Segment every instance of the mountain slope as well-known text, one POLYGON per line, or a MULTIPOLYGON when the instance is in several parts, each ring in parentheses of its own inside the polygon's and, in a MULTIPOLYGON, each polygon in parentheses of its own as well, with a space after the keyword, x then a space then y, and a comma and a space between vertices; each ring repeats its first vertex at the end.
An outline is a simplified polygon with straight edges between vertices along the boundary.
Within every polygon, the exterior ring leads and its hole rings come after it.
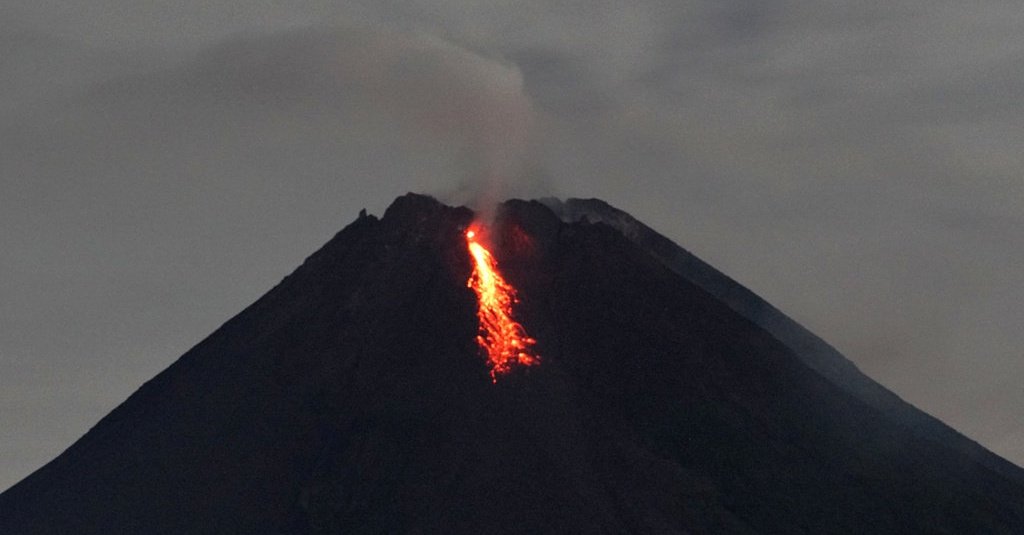
POLYGON ((735 281, 626 213, 598 199, 542 199, 543 203, 554 211, 566 222, 578 222, 582 220, 607 224, 661 261, 676 273, 708 292, 744 317, 761 327, 783 343, 810 367, 863 402, 877 409, 894 422, 909 429, 920 437, 954 447, 969 457, 1020 485, 1024 485, 1024 470, 981 446, 935 418, 919 410, 862 373, 855 365, 826 342, 735 281))
POLYGON ((492 380, 476 346, 476 298, 466 286, 470 265, 462 233, 475 215, 465 208, 449 208, 427 197, 408 195, 395 201, 381 219, 361 216, 286 279, 139 390, 58 458, 0 496, 0 533, 307 533, 456 532, 844 533, 965 532, 1010 533, 1024 522, 1024 488, 940 440, 921 437, 828 378, 767 331, 608 225, 565 221, 539 202, 508 201, 499 208, 493 249, 506 276, 520 291, 519 319, 536 340, 542 364, 492 380))

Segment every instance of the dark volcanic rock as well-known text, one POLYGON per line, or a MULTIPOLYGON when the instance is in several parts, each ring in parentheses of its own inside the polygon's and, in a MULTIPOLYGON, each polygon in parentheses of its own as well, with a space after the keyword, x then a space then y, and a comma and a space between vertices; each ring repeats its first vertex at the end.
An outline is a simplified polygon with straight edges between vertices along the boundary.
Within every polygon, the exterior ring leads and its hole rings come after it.
POLYGON ((548 198, 541 201, 567 222, 587 221, 604 223, 614 228, 681 276, 704 290, 762 328, 785 345, 806 364, 842 389, 883 413, 885 417, 923 438, 945 444, 959 450, 973 460, 1024 486, 1024 470, 984 448, 933 417, 917 409, 862 373, 855 365, 827 343, 746 288, 628 214, 598 199, 569 199, 564 201, 548 198))
POLYGON ((500 208, 493 247, 506 276, 520 291, 519 319, 537 340, 543 364, 492 381, 476 346, 475 299, 466 284, 470 268, 462 233, 474 214, 412 194, 397 200, 380 219, 367 215, 352 223, 280 284, 144 386, 58 458, 0 496, 0 533, 527 533, 550 532, 619 533, 1016 533, 1024 523, 1024 491, 1016 467, 980 462, 958 447, 906 425, 801 357, 793 347, 701 285, 696 284, 652 249, 606 224, 564 221, 537 202, 509 201, 500 208))

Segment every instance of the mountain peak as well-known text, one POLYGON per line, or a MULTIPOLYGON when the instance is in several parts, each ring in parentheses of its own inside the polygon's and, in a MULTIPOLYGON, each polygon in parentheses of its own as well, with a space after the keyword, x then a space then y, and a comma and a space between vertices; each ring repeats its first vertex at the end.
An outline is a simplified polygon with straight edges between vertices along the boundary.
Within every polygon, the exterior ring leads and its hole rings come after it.
POLYGON ((626 214, 599 200, 505 201, 494 212, 488 243, 504 278, 516 291, 515 318, 536 341, 540 365, 515 368, 495 382, 479 343, 478 297, 468 285, 473 266, 465 232, 476 216, 469 208, 447 206, 428 196, 410 194, 397 198, 380 219, 362 215, 306 260, 296 271, 145 385, 54 461, 0 495, 0 533, 345 533, 378 532, 514 533, 565 532, 768 533, 791 532, 1012 532, 1024 523, 1024 488, 1018 473, 981 448, 958 443, 955 432, 871 389, 842 356, 816 352, 815 338, 741 287, 626 214))

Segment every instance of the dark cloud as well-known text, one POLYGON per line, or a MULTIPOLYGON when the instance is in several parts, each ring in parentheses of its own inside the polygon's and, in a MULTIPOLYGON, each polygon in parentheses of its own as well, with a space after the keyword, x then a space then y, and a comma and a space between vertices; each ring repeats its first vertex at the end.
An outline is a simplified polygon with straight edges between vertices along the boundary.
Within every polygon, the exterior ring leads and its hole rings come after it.
POLYGON ((591 70, 582 60, 556 50, 536 48, 527 48, 512 52, 509 57, 523 73, 526 85, 524 89, 534 104, 540 107, 547 113, 557 116, 583 117, 595 115, 612 108, 616 105, 613 95, 603 89, 591 70))
POLYGON ((882 383, 1017 463, 1023 462, 1021 377, 1024 286, 1024 185, 1020 112, 1024 50, 1019 6, 1005 1, 979 6, 911 0, 835 5, 796 1, 730 2, 437 2, 132 2, 106 0, 85 6, 57 2, 9 3, 0 22, 0 133, 1 263, 0 346, 0 441, 10 452, 0 484, 6 486, 59 451, 141 383, 279 279, 365 206, 378 213, 396 195, 415 189, 463 203, 480 196, 599 196, 631 212, 757 291, 831 342, 882 383))

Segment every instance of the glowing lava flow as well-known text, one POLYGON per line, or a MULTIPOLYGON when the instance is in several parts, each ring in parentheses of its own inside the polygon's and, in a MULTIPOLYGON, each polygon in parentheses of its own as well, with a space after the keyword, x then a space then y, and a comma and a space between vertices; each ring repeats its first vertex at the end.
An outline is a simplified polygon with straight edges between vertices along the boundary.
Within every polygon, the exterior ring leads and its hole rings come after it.
POLYGON ((487 359, 491 369, 492 380, 496 382, 498 375, 506 373, 515 365, 534 365, 540 362, 539 356, 531 353, 531 348, 536 342, 512 316, 512 305, 518 301, 515 289, 503 278, 498 270, 496 261, 490 252, 478 242, 479 231, 471 227, 465 234, 469 251, 474 261, 474 269, 466 285, 475 291, 478 301, 479 334, 476 341, 487 354, 487 359))

